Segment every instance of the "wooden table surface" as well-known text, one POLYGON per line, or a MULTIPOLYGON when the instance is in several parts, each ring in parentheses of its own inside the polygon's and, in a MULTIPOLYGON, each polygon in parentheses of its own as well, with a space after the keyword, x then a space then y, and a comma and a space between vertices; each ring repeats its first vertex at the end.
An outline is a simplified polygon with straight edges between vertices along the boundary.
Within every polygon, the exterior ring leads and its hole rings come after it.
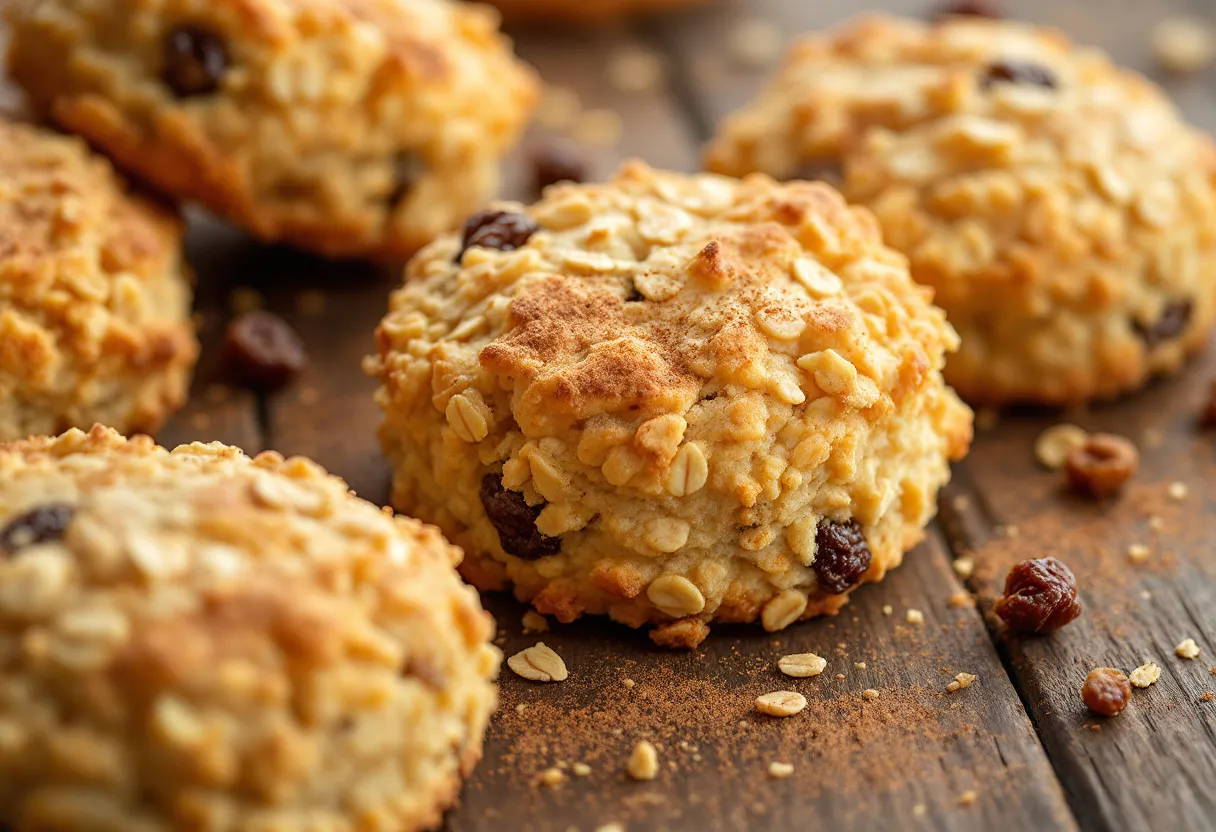
MULTIPOLYGON (((861 589, 839 617, 816 620, 772 636, 753 628, 721 628, 692 654, 658 650, 643 635, 597 620, 557 628, 542 637, 564 656, 572 674, 561 685, 534 685, 504 670, 500 713, 490 729, 485 756, 448 820, 450 830, 592 830, 614 822, 629 830, 958 829, 1216 829, 1216 700, 1216 616, 1216 453, 1216 436, 1199 431, 1194 418, 1216 372, 1216 349, 1182 375, 1126 400, 1067 418, 1136 438, 1144 454, 1142 469, 1126 497, 1110 507, 1069 500, 1057 476, 1035 467, 1031 444, 1041 429, 1065 418, 1057 412, 1010 412, 978 436, 971 457, 958 468, 927 542, 881 584, 861 589), (1078 575, 1088 613, 1055 637, 1020 641, 999 635, 989 610, 1010 562, 1050 554, 1066 560, 1078 575), (1089 668, 1106 664, 1129 670, 1150 659, 1162 666, 1162 678, 1116 719, 1087 716, 1077 691, 1089 668), (751 704, 760 692, 791 687, 805 692, 811 705, 796 719, 756 717, 751 704), (630 748, 642 738, 661 746, 662 773, 651 783, 633 783, 622 770, 630 748), (808 650, 829 658, 828 673, 810 680, 788 680, 774 669, 779 656, 808 650), (539 771, 576 762, 591 765, 592 773, 551 788, 534 784, 539 771), (950 561, 967 554, 977 565, 965 587, 978 595, 978 606, 952 606, 949 599, 964 588, 950 561), (1176 658, 1172 646, 1190 636, 1204 651, 1196 662, 1176 658), (961 670, 979 677, 971 688, 948 695, 945 685, 961 670), (1153 548, 1149 562, 1133 567, 1125 554, 1133 542, 1153 548), (766 769, 774 760, 795 765, 793 777, 772 780, 766 769), (1176 480, 1190 485, 1186 500, 1170 500, 1166 488, 1176 480), (908 608, 924 612, 923 626, 905 623, 908 608)), ((372 502, 386 502, 389 476, 374 435, 379 416, 359 364, 401 271, 325 263, 290 251, 261 247, 205 218, 196 217, 189 244, 198 275, 204 357, 191 403, 159 437, 166 444, 208 439, 314 457, 372 502), (313 357, 296 385, 274 396, 211 395, 216 345, 236 287, 251 287, 301 332, 313 357), (301 291, 324 291, 324 312, 299 307, 301 291)), ((517 34, 519 51, 550 81, 576 89, 586 107, 611 107, 627 124, 621 143, 595 158, 599 176, 635 154, 659 166, 693 171, 711 125, 755 91, 764 73, 739 69, 726 55, 731 31, 745 18, 768 18, 790 35, 845 18, 859 6, 847 0, 743 0, 617 32, 517 34), (667 58, 665 82, 649 92, 621 94, 602 81, 608 56, 631 44, 660 52, 667 58)), ((1147 32, 1170 12, 1213 13, 1204 0, 1005 0, 1023 18, 1062 26, 1078 40, 1108 48, 1120 61, 1153 72, 1147 32)), ((1194 123, 1216 129, 1215 69, 1203 76, 1164 80, 1194 123)), ((501 597, 486 599, 499 621, 507 655, 538 640, 521 634, 521 605, 501 597)), ((889 0, 886 9, 924 15, 929 0, 889 0)), ((521 182, 524 165, 514 163, 508 179, 521 182)))

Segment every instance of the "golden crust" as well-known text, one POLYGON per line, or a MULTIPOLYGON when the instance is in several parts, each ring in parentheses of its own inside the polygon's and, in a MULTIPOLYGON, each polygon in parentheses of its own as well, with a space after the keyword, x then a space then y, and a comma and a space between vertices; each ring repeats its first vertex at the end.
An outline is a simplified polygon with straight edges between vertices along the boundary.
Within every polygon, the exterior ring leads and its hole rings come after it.
POLYGON ((378 355, 368 358, 367 370, 381 381, 382 441, 395 467, 394 504, 439 525, 466 549, 465 576, 482 589, 514 584, 517 594, 562 621, 603 612, 631 626, 684 622, 655 636, 664 643, 692 645, 710 619, 753 621, 782 592, 798 618, 839 610, 847 597, 820 589, 814 570, 816 528, 822 519, 860 522, 875 557, 863 580, 878 580, 917 540, 948 474, 947 459, 963 456, 970 441, 970 413, 943 384, 939 368, 957 338, 923 288, 909 280, 904 259, 882 245, 874 219, 824 185, 667 174, 631 162, 606 185, 557 186, 533 207, 500 206, 527 215, 540 226, 521 249, 505 252, 472 246, 457 259, 461 241, 445 237, 416 256, 377 333, 378 355), (536 532, 560 540, 560 552, 523 558, 506 553, 481 492, 487 478, 534 506, 536 532))
POLYGON ((282 240, 332 256, 404 257, 455 224, 496 190, 499 161, 519 135, 534 105, 537 84, 531 71, 515 60, 492 12, 474 5, 437 0, 402 3, 392 0, 124 0, 100 4, 78 0, 25 0, 14 10, 10 70, 38 108, 111 154, 119 163, 180 200, 198 201, 267 240, 282 240), (178 99, 162 80, 164 37, 181 24, 201 28, 221 36, 229 55, 229 67, 217 92, 178 99))
POLYGON ((184 401, 197 347, 189 320, 190 290, 181 256, 182 221, 171 211, 127 190, 104 159, 90 153, 84 143, 26 125, 0 120, 0 441, 104 421, 123 431, 153 430, 184 401))
POLYGON ((127 441, 109 429, 0 445, 0 527, 46 503, 68 503, 74 510, 63 537, 0 555, 0 815, 24 828, 77 832, 118 829, 154 832, 191 828, 355 829, 374 817, 383 828, 410 830, 434 827, 477 757, 492 707, 499 652, 489 644, 493 622, 452 568, 461 556, 436 530, 360 501, 311 462, 265 453, 251 461, 235 448, 197 444, 166 452, 144 436, 127 441))
POLYGON ((584 25, 621 22, 633 17, 669 12, 701 4, 704 0, 485 0, 498 8, 509 22, 524 22, 542 24, 570 23, 584 25))
POLYGON ((947 364, 946 377, 971 401, 1067 403, 1109 397, 1137 388, 1154 374, 1173 371, 1205 341, 1216 315, 1216 153, 1209 139, 1187 127, 1159 88, 1134 73, 1116 68, 1100 52, 1076 47, 1058 33, 1015 23, 957 19, 935 25, 879 17, 866 18, 831 33, 809 36, 796 45, 765 92, 726 121, 706 154, 709 168, 736 176, 759 170, 781 178, 810 174, 827 163, 842 166, 845 196, 874 210, 888 243, 909 256, 914 279, 929 286, 962 338, 962 350, 947 364), (1050 72, 1054 87, 985 81, 991 66, 1011 60, 1050 72))

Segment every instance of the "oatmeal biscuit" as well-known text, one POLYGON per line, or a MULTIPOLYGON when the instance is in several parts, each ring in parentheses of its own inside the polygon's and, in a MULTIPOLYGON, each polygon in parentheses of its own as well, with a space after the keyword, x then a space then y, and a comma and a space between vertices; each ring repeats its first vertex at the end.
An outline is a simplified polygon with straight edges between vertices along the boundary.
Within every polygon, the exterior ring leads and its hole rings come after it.
POLYGON ((675 11, 705 2, 705 0, 484 0, 499 9, 508 21, 542 24, 576 24, 585 25, 621 22, 630 18, 675 11))
POLYGON ((887 242, 910 257, 913 278, 929 286, 962 338, 962 349, 947 363, 946 378, 970 401, 999 404, 1014 401, 1063 404, 1110 397, 1139 388, 1153 375, 1173 372, 1205 342, 1216 313, 1216 153, 1209 138, 1189 128, 1160 89, 1094 50, 1076 47, 1058 33, 1018 23, 956 18, 933 25, 879 17, 863 19, 831 33, 809 36, 796 45, 771 83, 752 103, 726 120, 706 156, 710 169, 739 176, 759 170, 781 179, 839 175, 846 198, 869 207, 879 219, 887 242))
POLYGON ((191 289, 181 255, 182 223, 173 212, 127 189, 104 158, 92 154, 83 142, 0 118, 0 441, 104 422, 124 432, 155 430, 169 413, 183 403, 197 348, 190 316, 191 289))
POLYGON ((183 446, 169 453, 144 436, 129 441, 100 427, 0 446, 0 816, 18 830, 57 832, 172 832, 176 830, 413 830, 435 826, 480 752, 485 724, 494 704, 499 652, 489 644, 492 622, 452 567, 460 555, 434 528, 392 515, 350 495, 344 483, 305 460, 265 453, 253 460, 221 444, 183 446))
POLYGON ((445 236, 415 258, 377 333, 379 353, 366 366, 381 381, 382 441, 395 469, 394 504, 438 524, 468 551, 464 574, 482 589, 514 584, 517 595, 564 622, 585 613, 604 614, 632 626, 659 624, 654 640, 667 645, 696 645, 712 620, 760 621, 771 631, 840 607, 859 582, 879 580, 920 539, 949 466, 969 446, 970 413, 943 383, 939 368, 957 338, 924 289, 910 281, 903 257, 884 247, 871 214, 849 207, 828 185, 660 173, 633 162, 606 185, 558 185, 531 209, 507 203, 469 219, 462 239, 445 236))
POLYGON ((14 32, 9 67, 39 109, 112 155, 118 162, 177 199, 200 202, 266 240, 281 240, 331 256, 405 257, 474 210, 497 186, 499 161, 522 129, 536 96, 533 74, 514 59, 491 10, 447 0, 186 0, 20 0, 11 15, 14 32))

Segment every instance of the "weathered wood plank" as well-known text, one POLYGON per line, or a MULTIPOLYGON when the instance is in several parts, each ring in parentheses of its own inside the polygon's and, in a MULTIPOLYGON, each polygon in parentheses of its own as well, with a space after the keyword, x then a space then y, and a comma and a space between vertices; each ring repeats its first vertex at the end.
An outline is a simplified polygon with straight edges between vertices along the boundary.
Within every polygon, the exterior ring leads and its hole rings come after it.
POLYGON ((1216 810, 1216 700, 1216 675, 1209 669, 1216 665, 1216 560, 1212 549, 1216 504, 1213 434, 1196 428, 1196 416, 1216 374, 1216 349, 1179 379, 1155 385, 1141 396, 1067 417, 1089 429, 1123 434, 1141 446, 1142 468, 1122 499, 1102 505, 1067 495, 1061 475, 1038 468, 1032 454, 1037 433, 1065 417, 1057 413, 1021 413, 1005 417, 996 428, 980 436, 943 509, 957 550, 972 551, 977 566, 972 582, 988 611, 1013 562, 1049 554, 1067 562, 1076 574, 1087 610, 1083 618, 1051 637, 1023 639, 1004 634, 999 642, 1083 827, 1136 830, 1210 828, 1216 810), (1092 716, 1079 699, 1079 689, 1089 669, 1112 665, 1126 672, 1151 660, 1163 668, 1160 682, 1146 690, 1135 690, 1130 708, 1113 720, 1092 716), (1198 660, 1186 661, 1174 655, 1175 644, 1193 637, 1203 651, 1198 660), (1146 564, 1134 565, 1127 555, 1131 544, 1147 544, 1152 552, 1146 564), (1171 499, 1167 491, 1175 481, 1189 486, 1185 500, 1171 499))

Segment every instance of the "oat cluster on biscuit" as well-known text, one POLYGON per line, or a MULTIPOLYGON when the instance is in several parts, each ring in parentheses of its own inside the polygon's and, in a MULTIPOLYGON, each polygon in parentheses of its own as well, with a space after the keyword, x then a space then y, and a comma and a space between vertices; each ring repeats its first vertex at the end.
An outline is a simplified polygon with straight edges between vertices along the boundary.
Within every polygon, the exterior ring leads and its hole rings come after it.
POLYGON ((300 0, 288 3, 265 0, 113 0, 19 0, 12 14, 11 73, 37 108, 66 128, 85 137, 149 183, 177 199, 202 203, 266 240, 283 241, 331 256, 404 257, 462 220, 497 189, 499 162, 523 129, 537 96, 534 74, 514 58, 493 13, 480 6, 443 0, 300 0))
POLYGON ((353 498, 345 484, 307 461, 265 453, 252 460, 233 447, 193 444, 168 452, 144 437, 129 440, 99 427, 0 446, 0 816, 18 829, 122 829, 168 832, 189 828, 353 829, 373 817, 397 830, 432 829, 480 753, 482 735, 496 698, 491 680, 499 665, 491 620, 452 569, 460 554, 435 530, 353 498))
POLYGON ((511 225, 536 230, 511 240, 511 251, 446 237, 415 257, 376 334, 378 350, 366 367, 382 384, 376 398, 386 413, 381 438, 395 469, 393 504, 440 526, 469 553, 463 573, 482 589, 514 584, 517 594, 560 621, 603 613, 632 626, 658 624, 654 639, 668 645, 694 645, 706 635, 705 621, 762 621, 770 631, 840 607, 857 583, 879 579, 920 537, 952 459, 966 452, 971 414, 944 385, 939 369, 957 339, 926 291, 909 280, 903 258, 883 246, 873 218, 824 185, 665 174, 634 162, 605 185, 555 186, 536 206, 499 205, 498 213, 527 215, 511 225))
POLYGON ((130 190, 102 157, 92 154, 84 142, 0 118, 0 442, 104 422, 124 431, 154 430, 184 401, 197 349, 190 317, 191 289, 181 253, 182 223, 173 212, 130 190))
POLYGON ((1204 342, 1216 315, 1216 154, 1210 139, 1187 126, 1165 94, 1147 79, 1116 67, 1097 50, 1076 46, 1056 32, 1019 23, 955 18, 933 24, 868 16, 832 32, 807 36, 794 47, 768 87, 750 104, 726 119, 706 158, 710 169, 737 175, 759 170, 782 179, 840 174, 845 196, 874 210, 889 244, 909 256, 913 278, 930 286, 962 338, 962 349, 948 363, 946 377, 967 400, 997 403, 1022 400, 1056 404, 1109 397, 1138 388, 1152 375, 1173 371, 1204 342))

